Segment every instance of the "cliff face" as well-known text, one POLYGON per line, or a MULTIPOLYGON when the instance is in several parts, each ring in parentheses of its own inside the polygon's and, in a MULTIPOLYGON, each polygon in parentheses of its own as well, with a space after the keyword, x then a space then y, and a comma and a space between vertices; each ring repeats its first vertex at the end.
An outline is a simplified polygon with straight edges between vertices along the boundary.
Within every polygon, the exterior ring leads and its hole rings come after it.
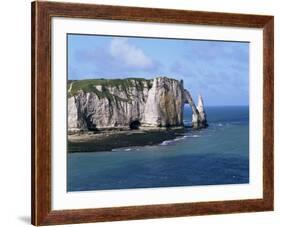
POLYGON ((144 126, 177 126, 182 125, 183 121, 183 109, 184 101, 183 97, 184 91, 182 82, 173 79, 165 78, 160 77, 153 80, 153 84, 151 89, 149 90, 146 102, 145 101, 144 112, 143 117, 141 121, 144 126))
MULTIPOLYGON (((194 115, 197 116, 197 122, 201 122, 202 124, 193 124, 194 127, 203 127, 206 122, 206 115, 202 118, 189 93, 183 87, 183 82, 164 77, 159 77, 152 80, 148 80, 136 78, 130 78, 122 80, 93 80, 73 81, 69 84, 68 95, 68 131, 87 130, 93 130, 115 128, 128 128, 135 129, 141 127, 158 127, 179 126, 183 125, 183 107, 186 102, 191 105, 194 115)), ((200 108, 204 111, 203 102, 200 108)))

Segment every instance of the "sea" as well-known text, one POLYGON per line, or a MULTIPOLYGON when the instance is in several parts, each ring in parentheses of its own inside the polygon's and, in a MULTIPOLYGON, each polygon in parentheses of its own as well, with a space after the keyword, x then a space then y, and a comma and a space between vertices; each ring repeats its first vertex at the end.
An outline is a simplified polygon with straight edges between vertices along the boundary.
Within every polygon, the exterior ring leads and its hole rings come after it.
MULTIPOLYGON (((188 127, 184 134, 172 140, 167 140, 151 146, 135 146, 114 149, 110 151, 67 153, 67 191, 82 191, 145 188, 209 185, 240 184, 245 184, 249 183, 249 106, 210 106, 205 108, 207 115, 207 120, 209 125, 206 129, 194 130, 188 127)), ((184 113, 184 123, 187 127, 191 125, 191 109, 186 105, 184 113)))

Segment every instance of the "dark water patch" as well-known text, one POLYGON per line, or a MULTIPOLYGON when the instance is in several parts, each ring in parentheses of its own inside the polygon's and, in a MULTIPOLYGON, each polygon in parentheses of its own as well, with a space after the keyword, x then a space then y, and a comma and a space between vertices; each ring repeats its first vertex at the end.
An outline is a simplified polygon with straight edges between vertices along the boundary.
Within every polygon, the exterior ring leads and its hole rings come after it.
MULTIPOLYGON (((94 190, 120 189, 124 188, 124 184, 126 189, 135 188, 166 187, 181 186, 209 185, 230 184, 236 184, 249 183, 248 159, 244 158, 237 158, 232 156, 204 155, 198 155, 185 155, 178 157, 165 158, 157 161, 151 159, 144 162, 131 162, 123 163, 122 167, 118 165, 116 166, 108 166, 107 171, 102 174, 100 171, 89 171, 90 165, 83 166, 88 170, 86 174, 81 173, 79 169, 69 172, 69 179, 77 179, 73 181, 68 182, 68 191, 82 191, 91 189, 94 190), (85 184, 80 184, 80 182, 88 182, 85 184), (101 173, 104 177, 99 177, 101 173)), ((85 159, 80 161, 85 164, 90 161, 89 157, 85 157, 85 159)), ((75 157, 70 157, 68 161, 72 162, 75 157)))

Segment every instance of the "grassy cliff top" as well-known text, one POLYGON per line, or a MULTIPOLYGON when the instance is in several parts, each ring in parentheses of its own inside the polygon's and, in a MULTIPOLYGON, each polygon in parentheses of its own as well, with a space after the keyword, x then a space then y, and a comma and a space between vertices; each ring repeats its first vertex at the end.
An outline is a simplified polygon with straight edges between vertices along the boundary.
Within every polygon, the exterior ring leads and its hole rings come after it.
POLYGON ((116 87, 126 92, 129 86, 130 87, 135 87, 139 90, 143 90, 145 83, 150 89, 152 85, 152 81, 147 79, 141 78, 126 78, 124 79, 96 79, 74 80, 69 80, 68 83, 68 95, 71 96, 77 94, 79 90, 83 90, 85 92, 93 92, 95 93, 101 98, 105 97, 110 98, 111 95, 106 88, 109 87, 116 87), (102 92, 97 89, 96 86, 102 86, 103 90, 102 92))

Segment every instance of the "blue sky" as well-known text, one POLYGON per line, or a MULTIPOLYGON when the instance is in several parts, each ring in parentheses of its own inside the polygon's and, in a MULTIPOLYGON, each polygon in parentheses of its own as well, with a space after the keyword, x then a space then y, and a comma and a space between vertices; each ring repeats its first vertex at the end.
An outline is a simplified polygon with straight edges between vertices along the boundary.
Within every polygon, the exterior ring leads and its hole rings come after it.
POLYGON ((202 95, 206 105, 248 105, 249 67, 249 43, 199 40, 189 40, 167 39, 145 38, 123 37, 84 35, 68 35, 68 79, 113 78, 139 77, 148 78, 153 78, 157 76, 165 76, 184 80, 184 87, 190 91, 196 102, 198 94, 202 95))

